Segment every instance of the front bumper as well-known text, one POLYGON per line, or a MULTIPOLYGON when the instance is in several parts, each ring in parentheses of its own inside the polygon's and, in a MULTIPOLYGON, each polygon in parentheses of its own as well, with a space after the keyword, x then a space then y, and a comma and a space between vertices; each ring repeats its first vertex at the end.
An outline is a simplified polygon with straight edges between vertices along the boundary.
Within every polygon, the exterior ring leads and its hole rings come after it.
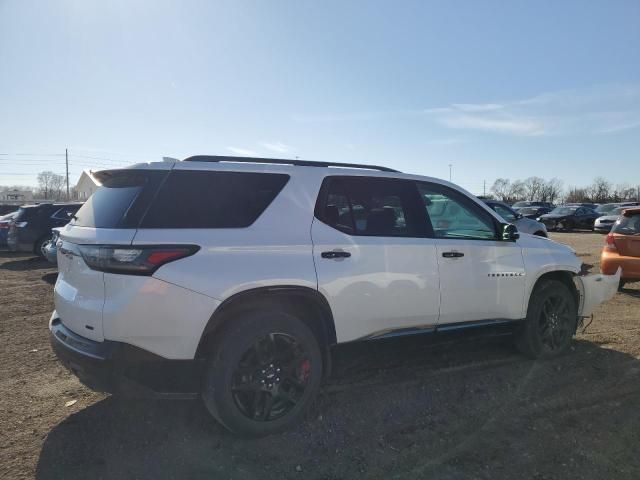
POLYGON ((585 317, 590 316, 595 308, 602 303, 612 298, 618 290, 622 270, 618 268, 615 274, 611 275, 599 274, 592 274, 576 277, 581 298, 580 300, 579 317, 585 317))
POLYGON ((607 224, 603 224, 598 223, 594 224, 594 231, 603 232, 609 232, 612 228, 614 224, 613 223, 607 224))
POLYGON ((200 379, 203 368, 203 362, 196 360, 171 360, 163 358, 134 346, 119 342, 108 341, 98 342, 80 336, 68 329, 54 311, 49 324, 51 345, 61 363, 76 376, 85 385, 95 391, 111 393, 129 397, 164 398, 187 399, 196 397, 200 390, 200 379))

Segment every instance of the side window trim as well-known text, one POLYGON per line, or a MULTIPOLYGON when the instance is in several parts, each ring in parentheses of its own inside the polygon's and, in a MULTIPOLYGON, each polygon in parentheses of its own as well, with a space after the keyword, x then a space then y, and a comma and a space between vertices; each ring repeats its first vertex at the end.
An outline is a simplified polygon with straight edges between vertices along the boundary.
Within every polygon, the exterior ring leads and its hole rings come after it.
MULTIPOLYGON (((492 238, 475 237, 469 238, 459 238, 460 240, 479 241, 498 241, 499 237, 498 233, 500 228, 500 223, 495 217, 485 210, 479 205, 462 193, 445 185, 432 182, 418 180, 415 182, 417 187, 423 185, 429 188, 435 187, 435 190, 441 190, 447 192, 453 192, 452 196, 458 200, 462 200, 462 203, 470 207, 471 211, 476 213, 480 216, 488 216, 494 231, 494 237, 492 238)), ((431 233, 430 238, 439 239, 445 238, 450 240, 454 237, 436 237, 432 222, 426 206, 425 206, 424 210, 427 221, 428 227, 431 233)))

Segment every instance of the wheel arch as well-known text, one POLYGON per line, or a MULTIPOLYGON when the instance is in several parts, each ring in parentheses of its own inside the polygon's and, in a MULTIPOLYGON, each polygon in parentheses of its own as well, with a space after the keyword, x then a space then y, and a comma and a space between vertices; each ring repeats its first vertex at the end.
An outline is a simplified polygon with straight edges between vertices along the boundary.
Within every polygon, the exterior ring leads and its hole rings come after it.
POLYGON ((573 296, 576 303, 576 308, 579 309, 580 303, 580 292, 574 280, 576 273, 575 271, 564 269, 559 269, 543 272, 538 276, 528 292, 525 312, 528 311, 528 307, 533 293, 540 284, 547 280, 556 280, 566 285, 573 296))
POLYGON ((210 352, 213 341, 222 330, 223 326, 233 321, 233 318, 245 312, 263 308, 274 308, 290 313, 297 314, 316 336, 323 354, 323 359, 325 375, 329 374, 331 365, 330 346, 337 343, 335 325, 332 312, 329 304, 325 297, 318 291, 308 287, 298 286, 270 286, 254 288, 236 293, 222 302, 211 316, 202 333, 195 355, 196 359, 205 359, 210 352))

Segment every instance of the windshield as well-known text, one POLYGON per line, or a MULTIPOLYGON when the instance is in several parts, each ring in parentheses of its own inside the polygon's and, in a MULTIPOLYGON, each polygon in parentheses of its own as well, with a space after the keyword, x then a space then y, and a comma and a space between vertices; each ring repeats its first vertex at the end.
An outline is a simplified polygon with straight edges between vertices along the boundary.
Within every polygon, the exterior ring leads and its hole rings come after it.
POLYGON ((603 214, 611 211, 617 208, 617 204, 606 204, 598 206, 595 210, 595 211, 599 213, 603 213, 603 214))
POLYGON ((532 214, 536 214, 539 210, 538 208, 534 207, 527 207, 519 209, 518 213, 522 214, 523 215, 532 214))
POLYGON ((528 206, 532 205, 532 202, 526 201, 520 201, 515 203, 511 206, 514 208, 519 208, 528 206))
POLYGON ((574 214, 579 207, 575 206, 563 206, 559 207, 556 207, 552 212, 551 210, 550 214, 557 215, 570 215, 574 214))

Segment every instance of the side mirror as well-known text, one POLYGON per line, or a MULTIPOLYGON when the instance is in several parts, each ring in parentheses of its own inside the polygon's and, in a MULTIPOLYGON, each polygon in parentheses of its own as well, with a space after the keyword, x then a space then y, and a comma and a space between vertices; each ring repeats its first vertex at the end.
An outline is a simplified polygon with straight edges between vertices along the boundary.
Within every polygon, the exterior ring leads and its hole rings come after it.
POLYGON ((502 224, 502 241, 510 241, 515 242, 520 236, 517 229, 515 225, 511 224, 502 224))

